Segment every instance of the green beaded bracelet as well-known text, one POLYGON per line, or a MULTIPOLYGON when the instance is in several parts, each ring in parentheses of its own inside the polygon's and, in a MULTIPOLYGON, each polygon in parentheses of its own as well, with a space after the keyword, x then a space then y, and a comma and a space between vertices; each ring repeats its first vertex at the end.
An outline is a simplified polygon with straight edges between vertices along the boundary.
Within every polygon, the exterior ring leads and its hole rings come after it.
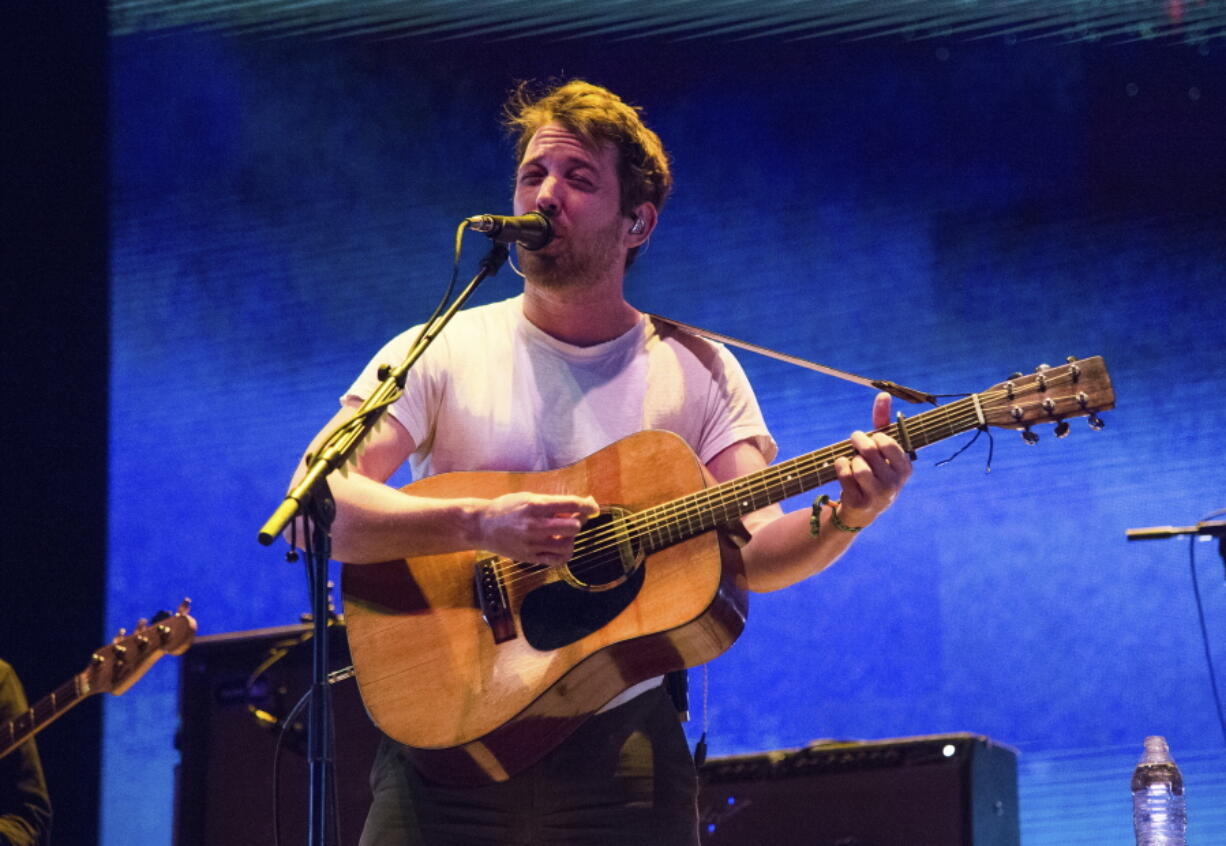
POLYGON ((820 519, 820 514, 821 508, 831 501, 829 495, 823 494, 813 501, 810 519, 810 532, 813 537, 819 537, 821 528, 820 519))
POLYGON ((849 533, 859 532, 863 527, 854 527, 846 525, 838 516, 838 507, 841 503, 837 501, 832 501, 828 495, 822 494, 814 501, 810 518, 810 532, 813 537, 819 537, 821 528, 820 517, 821 508, 831 503, 831 525, 838 530, 849 533))

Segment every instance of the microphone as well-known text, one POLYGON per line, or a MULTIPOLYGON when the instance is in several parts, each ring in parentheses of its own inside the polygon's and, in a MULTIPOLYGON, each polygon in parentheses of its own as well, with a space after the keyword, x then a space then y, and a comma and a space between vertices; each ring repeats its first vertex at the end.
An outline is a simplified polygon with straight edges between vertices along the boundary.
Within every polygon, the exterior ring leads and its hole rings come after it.
POLYGON ((466 222, 472 230, 482 232, 495 241, 501 243, 517 242, 528 250, 537 250, 549 243, 553 237, 552 225, 547 217, 539 212, 530 212, 524 215, 514 216, 483 214, 466 218, 466 222))

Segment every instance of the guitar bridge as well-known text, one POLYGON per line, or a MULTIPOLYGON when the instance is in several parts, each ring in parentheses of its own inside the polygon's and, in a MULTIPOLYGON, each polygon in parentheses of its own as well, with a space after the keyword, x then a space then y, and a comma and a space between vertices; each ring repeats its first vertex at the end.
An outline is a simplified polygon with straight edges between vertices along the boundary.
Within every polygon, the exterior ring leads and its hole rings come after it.
POLYGON ((501 643, 517 637, 515 625, 502 575, 496 565, 502 559, 494 554, 477 561, 474 567, 474 576, 476 600, 483 619, 490 627, 495 643, 501 643))

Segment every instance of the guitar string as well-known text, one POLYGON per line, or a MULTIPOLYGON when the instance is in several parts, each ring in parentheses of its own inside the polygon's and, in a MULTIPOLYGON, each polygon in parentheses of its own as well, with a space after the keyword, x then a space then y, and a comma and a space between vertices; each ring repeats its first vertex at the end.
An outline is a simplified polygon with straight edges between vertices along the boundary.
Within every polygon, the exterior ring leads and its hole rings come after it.
MULTIPOLYGON (((675 501, 654 506, 596 529, 579 533, 572 558, 587 554, 597 554, 615 548, 633 538, 648 534, 661 525, 676 524, 683 515, 688 523, 694 514, 710 514, 716 502, 726 512, 733 500, 753 499, 761 493, 795 482, 801 483, 796 493, 827 483, 833 479, 822 479, 822 472, 833 465, 833 459, 855 453, 849 442, 845 441, 787 461, 754 475, 760 481, 747 485, 735 480, 684 496, 675 501), (816 484, 811 485, 802 479, 815 471, 819 474, 816 484)), ((948 428, 950 436, 966 429, 978 418, 954 417, 973 408, 973 396, 924 413, 908 421, 907 434, 926 441, 920 447, 933 443, 925 438, 933 432, 948 428)), ((1019 387, 988 390, 978 395, 991 406, 994 399, 1003 396, 1015 401, 1036 392, 1036 381, 1019 387)), ((1039 386, 1039 393, 1073 379, 1070 374, 1048 377, 1046 388, 1039 386)), ((894 435, 900 427, 895 423, 879 430, 894 435)), ((524 562, 508 562, 518 569, 525 567, 524 562)))
MULTIPOLYGON (((736 480, 689 494, 669 503, 657 504, 592 532, 587 538, 581 531, 572 558, 599 555, 658 531, 665 527, 687 522, 684 533, 701 534, 693 531, 692 523, 719 510, 725 511, 724 519, 713 520, 712 528, 729 519, 728 507, 789 484, 799 483, 797 494, 834 480, 835 476, 821 477, 834 472, 833 459, 856 453, 848 440, 764 469, 756 482, 738 487, 736 480), (813 485, 804 480, 815 474, 819 477, 813 485)), ((494 566, 508 588, 521 580, 537 578, 549 566, 507 561, 494 566), (521 572, 507 574, 511 569, 521 572)), ((954 425, 965 427, 978 419, 975 414, 947 418, 937 425, 924 425, 906 430, 914 439, 954 425)), ((879 430, 888 433, 898 428, 895 424, 879 430)), ((598 564, 577 568, 582 572, 594 569, 598 564)), ((745 508, 744 513, 756 509, 745 508)))
MULTIPOLYGON (((751 499, 762 491, 775 489, 794 480, 803 484, 797 493, 832 481, 833 477, 822 479, 823 472, 833 469, 831 456, 838 457, 837 453, 854 454, 849 442, 845 441, 763 470, 757 484, 737 489, 737 480, 693 493, 673 501, 648 508, 610 526, 603 526, 575 546, 575 557, 597 555, 658 531, 660 526, 679 525, 683 517, 691 537, 711 529, 728 519, 713 521, 712 525, 704 528, 701 517, 712 515, 719 507, 726 512, 734 500, 751 499), (802 480, 816 471, 818 475, 817 485, 809 485, 802 480), (699 517, 699 532, 691 524, 695 514, 699 517), (783 478, 784 468, 794 471, 783 478)), ((927 435, 947 428, 952 436, 975 427, 979 415, 963 413, 973 410, 973 396, 946 406, 925 413, 907 421, 907 433, 917 440, 925 439, 920 447, 936 442, 926 440, 927 435)), ((512 562, 494 566, 508 588, 523 579, 537 579, 548 566, 512 562), (515 568, 521 572, 508 575, 507 568, 515 568)), ((1037 392, 1029 386, 1015 388, 1011 398, 1008 390, 984 391, 979 397, 988 402, 984 410, 994 410, 993 401, 1002 396, 1009 398, 1014 406, 1025 407, 1024 396, 1037 392)), ((1065 376, 1048 379, 1048 389, 1064 381, 1065 376)), ((898 427, 893 423, 878 431, 893 433, 898 427)), ((579 571, 593 570, 598 564, 589 563, 579 571)))
MULTIPOLYGON (((700 512, 707 512, 716 500, 723 500, 725 509, 735 500, 752 499, 759 494, 798 481, 803 485, 796 493, 812 488, 796 476, 810 475, 816 469, 819 474, 832 462, 831 457, 843 457, 856 452, 847 440, 826 448, 782 462, 755 475, 760 483, 747 485, 735 480, 698 491, 674 501, 671 513, 665 510, 669 503, 657 505, 632 515, 630 519, 647 526, 650 532, 651 523, 644 523, 642 518, 655 512, 671 521, 682 513, 679 509, 694 504, 700 512)), ((925 440, 916 447, 923 447, 935 442, 927 440, 927 435, 948 428, 948 435, 943 435, 937 440, 972 429, 978 415, 965 416, 964 412, 973 410, 973 396, 940 408, 943 420, 919 415, 905 423, 906 432, 916 441, 925 440)), ((978 396, 988 401, 987 409, 992 411, 991 401, 1000 396, 1021 400, 1020 392, 1015 389, 1011 398, 1007 390, 985 392, 978 396)), ((893 423, 878 431, 895 435, 900 427, 893 423)), ((602 540, 598 529, 587 541, 602 540)), ((936 408, 924 415, 935 415, 936 408)), ((1052 379, 1048 384, 1049 389, 1056 380, 1052 379)), ((587 551, 582 544, 579 549, 587 551)))
MULTIPOLYGON (((833 472, 833 459, 856 454, 848 440, 764 469, 749 486, 741 485, 735 480, 690 494, 668 503, 659 504, 588 532, 580 532, 572 558, 598 555, 647 536, 664 526, 679 525, 684 518, 691 535, 708 531, 731 517, 727 512, 729 508, 766 492, 798 482, 801 486, 796 493, 826 484, 835 477, 821 478, 827 471, 833 472), (701 527, 702 519, 720 509, 724 511, 724 520, 715 520, 710 527, 694 533, 692 524, 696 516, 701 527), (816 484, 810 485, 804 479, 816 473, 818 477, 816 484)), ((921 447, 973 428, 978 419, 972 396, 906 420, 905 431, 921 447), (947 429, 949 434, 930 441, 928 435, 947 429)), ((1033 384, 1012 389, 988 390, 978 395, 984 411, 997 410, 996 401, 1002 397, 1009 399, 1008 405, 1024 408, 1042 405, 1023 402, 1026 396, 1041 392, 1033 384)), ((505 560, 493 566, 507 588, 524 579, 535 579, 549 567, 505 560), (510 568, 519 571, 509 575, 510 568)), ((1048 377, 1047 390, 1074 379, 1069 376, 1048 377)), ((898 436, 898 424, 891 424, 877 431, 898 436)), ((590 563, 581 570, 590 570, 600 565, 590 563)))
MULTIPOLYGON (((682 521, 686 523, 681 535, 696 535, 693 524, 696 519, 700 528, 704 518, 721 509, 726 512, 732 501, 752 500, 757 494, 779 487, 766 480, 771 476, 782 477, 783 470, 764 474, 759 482, 735 491, 717 487, 696 492, 681 498, 680 502, 657 505, 631 515, 613 527, 603 526, 590 537, 576 543, 570 571, 579 578, 584 573, 593 571, 599 564, 573 561, 580 556, 598 556, 671 525, 680 527, 682 521), (727 495, 736 492, 736 497, 727 495)), ((834 472, 833 457, 840 452, 852 452, 849 442, 845 441, 793 461, 793 472, 787 474, 789 480, 801 483, 798 492, 833 481, 833 474, 823 480, 823 474, 834 472), (816 483, 811 485, 803 481, 817 473, 816 483)), ((540 579, 550 568, 544 565, 505 561, 494 566, 507 589, 518 587, 521 582, 540 579)), ((727 519, 726 513, 725 519, 712 521, 712 528, 727 519)))
MULTIPOLYGON (((618 547, 628 539, 655 531, 655 526, 667 521, 644 519, 644 514, 640 513, 627 521, 625 526, 616 528, 613 532, 603 531, 604 538, 611 538, 613 542, 604 544, 603 548, 597 545, 587 553, 599 554, 618 547)), ((528 580, 538 580, 542 573, 549 569, 546 565, 515 562, 508 562, 498 566, 499 574, 507 587, 516 587, 520 582, 528 580), (513 576, 508 573, 508 569, 518 570, 513 576)), ((580 575, 593 570, 599 564, 590 562, 579 562, 579 567, 571 563, 571 572, 580 575)), ((682 515, 684 511, 673 508, 673 516, 682 515)), ((661 510, 661 517, 669 517, 668 510, 661 510)), ((584 554, 584 549, 580 543, 579 555, 584 554)))
MULTIPOLYGON (((682 504, 655 508, 636 514, 615 530, 602 532, 604 537, 613 541, 600 546, 598 542, 578 545, 577 555, 602 553, 634 539, 644 537, 657 530, 658 526, 671 524, 680 527, 681 517, 685 518, 687 524, 680 538, 673 540, 670 532, 668 537, 671 543, 687 539, 713 527, 724 520, 712 520, 709 528, 701 517, 696 530, 692 522, 694 513, 700 513, 702 518, 710 518, 720 506, 726 511, 732 499, 744 500, 747 490, 701 492, 696 496, 683 500, 682 504), (721 495, 735 493, 735 497, 721 495)), ((827 456, 834 451, 828 449, 818 456, 813 456, 796 467, 797 472, 788 475, 787 480, 801 481, 801 488, 806 487, 805 477, 811 475, 812 468, 817 465, 817 486, 833 479, 829 474, 832 469, 827 456)), ((541 581, 544 565, 526 565, 510 562, 509 566, 520 568, 518 573, 509 576, 505 564, 501 569, 500 577, 508 588, 516 588, 525 580, 541 581)), ((571 574, 581 579, 587 572, 594 572, 599 562, 581 561, 571 564, 571 574)), ((976 417, 948 418, 946 422, 961 426, 972 424, 976 417)), ((748 491, 751 500, 757 492, 748 491)), ((767 474, 779 478, 781 473, 767 474)))
MULTIPOLYGON (((802 478, 816 473, 820 476, 827 470, 833 471, 833 459, 856 453, 848 440, 795 458, 755 473, 756 481, 748 484, 735 480, 691 493, 672 502, 656 505, 632 515, 627 519, 649 532, 661 524, 675 521, 687 511, 700 514, 711 510, 714 503, 723 500, 725 509, 735 501, 754 500, 759 494, 798 483, 797 494, 822 483, 810 485, 802 478)), ((952 424, 963 427, 977 419, 973 416, 952 417, 950 411, 960 415, 965 410, 952 404, 941 408, 946 412, 944 421, 929 426, 927 421, 916 427, 907 427, 908 435, 925 436, 941 429, 951 429, 952 424)), ((615 533, 602 526, 603 534, 599 530, 575 546, 580 552, 589 551, 590 542, 600 542, 615 533)), ((897 431, 896 423, 880 429, 887 434, 897 431)))
POLYGON ((75 676, 55 690, 0 727, 0 747, 8 747, 13 744, 18 736, 28 733, 32 736, 42 729, 53 719, 80 700, 75 691, 75 676))

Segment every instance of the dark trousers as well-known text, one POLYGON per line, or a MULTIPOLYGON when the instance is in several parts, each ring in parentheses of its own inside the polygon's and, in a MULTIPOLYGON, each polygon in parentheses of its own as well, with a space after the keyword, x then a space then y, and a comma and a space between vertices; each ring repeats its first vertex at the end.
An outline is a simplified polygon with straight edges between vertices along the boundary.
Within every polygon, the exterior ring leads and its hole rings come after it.
POLYGON ((662 686, 607 712, 593 716, 572 736, 536 764, 505 782, 470 788, 449 788, 425 781, 395 743, 385 738, 378 751, 371 777, 373 800, 359 846, 454 846, 554 844, 572 846, 695 846, 698 842, 696 799, 698 778, 675 708, 662 686))

